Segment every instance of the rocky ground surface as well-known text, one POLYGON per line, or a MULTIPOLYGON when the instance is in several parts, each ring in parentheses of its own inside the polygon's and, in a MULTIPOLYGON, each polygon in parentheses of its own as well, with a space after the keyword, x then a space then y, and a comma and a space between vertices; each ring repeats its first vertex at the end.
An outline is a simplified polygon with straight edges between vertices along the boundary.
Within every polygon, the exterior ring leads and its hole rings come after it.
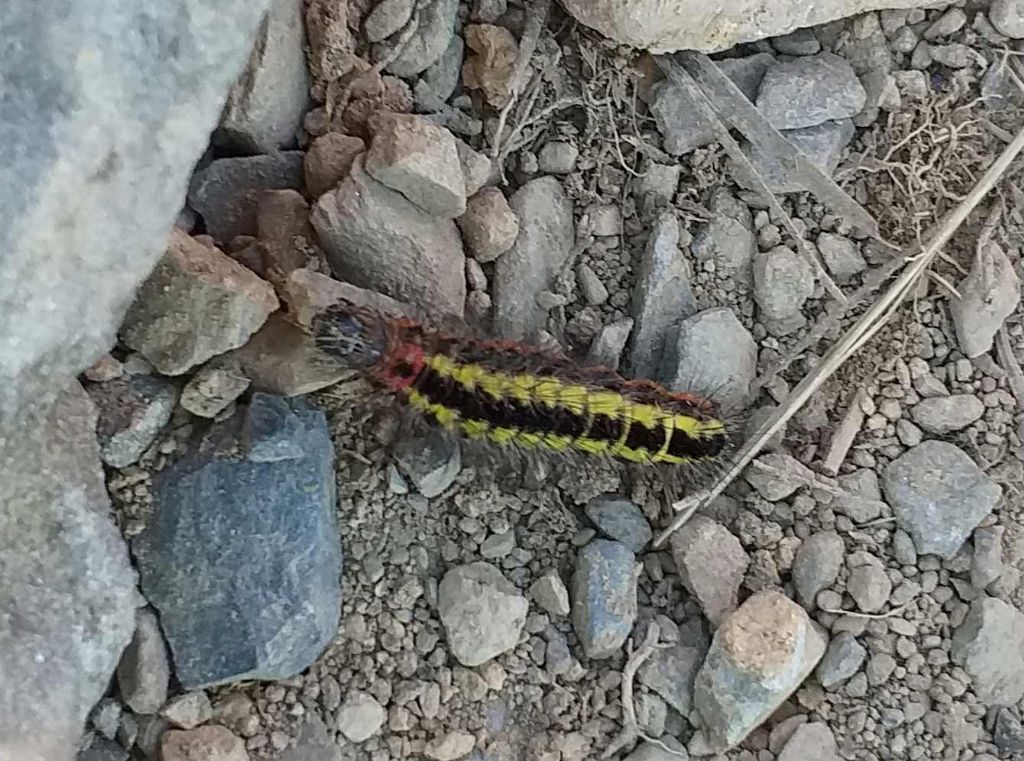
MULTIPOLYGON (((730 761, 981 760, 1024 758, 1024 565, 1024 373, 1024 324, 1019 281, 1024 205, 1018 169, 956 236, 911 301, 814 397, 729 490, 656 550, 652 537, 671 520, 671 492, 658 477, 601 463, 491 462, 403 419, 362 383, 317 361, 300 326, 341 295, 552 347, 684 390, 710 392, 744 424, 771 412, 853 321, 831 316, 833 282, 849 297, 870 285, 895 254, 805 193, 799 178, 763 150, 747 150, 792 222, 770 206, 743 167, 731 162, 686 90, 664 80, 649 57, 605 40, 553 7, 546 20, 506 0, 337 2, 277 0, 194 178, 166 254, 131 306, 115 350, 83 374, 84 394, 66 400, 77 416, 97 415, 98 445, 119 527, 129 543, 145 604, 107 695, 91 712, 78 761, 326 761, 399 758, 565 761, 610 757, 654 761, 717 755, 730 761), (822 271, 801 254, 796 233, 822 258, 822 271)), ((960 201, 1021 124, 1024 3, 1000 0, 863 15, 729 50, 718 64, 767 119, 872 213, 888 242, 908 247, 960 201)))

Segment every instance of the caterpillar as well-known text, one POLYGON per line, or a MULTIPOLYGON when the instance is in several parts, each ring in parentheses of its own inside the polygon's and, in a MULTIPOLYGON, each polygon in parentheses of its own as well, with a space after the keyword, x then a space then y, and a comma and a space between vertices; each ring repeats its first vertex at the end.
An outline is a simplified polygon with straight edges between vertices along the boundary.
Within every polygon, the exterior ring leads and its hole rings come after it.
POLYGON ((730 431, 711 400, 693 394, 672 392, 649 380, 629 380, 604 367, 586 367, 520 343, 459 337, 435 332, 412 320, 389 316, 342 300, 318 315, 311 324, 314 341, 324 357, 347 368, 365 370, 370 379, 437 424, 464 437, 526 449, 604 456, 629 463, 683 465, 717 462, 730 442, 730 431))

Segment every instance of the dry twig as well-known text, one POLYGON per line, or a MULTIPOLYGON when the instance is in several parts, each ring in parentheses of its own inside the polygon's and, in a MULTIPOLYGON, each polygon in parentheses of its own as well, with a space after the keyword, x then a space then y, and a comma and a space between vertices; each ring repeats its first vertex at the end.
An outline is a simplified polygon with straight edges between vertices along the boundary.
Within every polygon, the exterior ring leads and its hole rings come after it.
POLYGON ((997 333, 996 344, 1001 365, 1007 374, 1008 384, 1016 400, 1018 409, 1024 409, 1024 374, 1012 350, 1005 324, 997 333))
POLYGON ((861 405, 866 396, 865 391, 861 388, 856 393, 849 406, 847 411, 832 437, 827 453, 822 464, 822 470, 830 475, 836 475, 847 455, 855 437, 860 430, 865 416, 861 405))
POLYGON ((687 758, 686 754, 669 747, 659 739, 648 736, 640 729, 636 714, 633 693, 634 683, 637 670, 656 650, 667 646, 658 642, 660 630, 657 624, 652 621, 648 626, 645 639, 635 651, 631 652, 622 672, 621 699, 623 714, 623 730, 609 745, 601 756, 606 760, 623 748, 631 745, 639 739, 652 743, 672 755, 687 758))
POLYGON ((543 28, 548 16, 551 0, 537 0, 526 5, 527 18, 516 58, 509 81, 509 101, 500 111, 491 152, 492 159, 499 159, 503 138, 503 134, 508 117, 518 98, 526 84, 526 75, 529 69, 529 65, 537 46, 543 28))
POLYGON ((824 607, 818 607, 822 611, 830 614, 847 616, 857 618, 875 620, 886 619, 898 616, 905 611, 913 600, 911 600, 901 605, 884 613, 876 614, 824 607))

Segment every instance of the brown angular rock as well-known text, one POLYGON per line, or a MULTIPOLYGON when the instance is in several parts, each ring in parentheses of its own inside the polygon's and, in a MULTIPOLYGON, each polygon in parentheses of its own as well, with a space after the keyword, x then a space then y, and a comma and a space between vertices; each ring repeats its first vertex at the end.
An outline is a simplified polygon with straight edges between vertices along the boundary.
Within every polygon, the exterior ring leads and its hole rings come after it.
POLYGON ((229 358, 237 363, 246 377, 250 379, 255 390, 287 396, 295 396, 309 393, 332 385, 353 373, 325 363, 321 354, 316 348, 310 335, 279 312, 271 316, 263 327, 241 348, 230 354, 229 358))
POLYGON ((208 725, 189 730, 170 730, 163 735, 161 742, 161 753, 162 761, 250 761, 243 740, 224 727, 215 725, 208 725))
POLYGON ((470 252, 477 261, 485 263, 492 261, 511 248, 519 232, 519 221, 502 192, 496 187, 485 187, 468 200, 465 213, 458 220, 458 224, 470 252))
POLYGON ((460 216, 466 210, 466 192, 455 139, 451 133, 418 116, 388 113, 374 118, 371 123, 373 139, 364 161, 365 171, 379 182, 399 192, 410 201, 431 214, 451 218, 460 216))
POLYGON ((357 66, 339 82, 340 91, 348 93, 348 100, 343 109, 335 115, 331 125, 334 130, 367 139, 371 137, 369 123, 372 117, 384 113, 406 113, 412 110, 413 96, 407 85, 399 78, 391 76, 382 76, 363 61, 359 61, 357 66))
POLYGON ((215 360, 200 368, 183 388, 179 402, 180 406, 195 415, 206 418, 214 418, 239 397, 250 386, 250 381, 242 372, 236 363, 215 360))
POLYGON ((276 284, 291 271, 305 266, 316 237, 309 222, 309 205, 301 194, 293 190, 274 190, 261 193, 257 200, 257 218, 258 248, 260 252, 263 276, 276 284))
POLYGON ((261 240, 283 241, 298 237, 313 240, 314 234, 309 222, 309 205, 301 193, 291 189, 263 191, 257 198, 257 237, 261 240))
POLYGON ((194 173, 188 192, 188 205, 202 216, 208 233, 219 242, 227 242, 240 235, 251 235, 256 233, 256 201, 262 191, 275 189, 300 188, 302 183, 302 170, 303 154, 299 151, 285 151, 271 154, 220 158, 194 173))
POLYGON ((352 285, 307 268, 293 271, 280 288, 281 298, 288 306, 291 319, 303 326, 309 326, 315 316, 340 300, 344 299, 354 304, 371 308, 377 311, 396 316, 414 316, 415 311, 410 305, 397 301, 379 293, 352 285))
POLYGON ((171 234, 166 254, 139 290, 122 326, 121 335, 125 344, 141 353, 164 375, 179 375, 212 357, 241 346, 279 306, 271 286, 240 264, 216 249, 202 245, 175 228, 171 234))
POLYGON ((504 27, 488 24, 470 24, 465 29, 466 44, 472 52, 463 65, 462 73, 465 86, 471 89, 478 89, 482 91, 487 102, 492 106, 500 109, 508 103, 510 96, 510 82, 514 64, 518 51, 518 45, 512 33, 504 27))
POLYGON ((329 132, 313 141, 304 158, 304 172, 307 191, 313 198, 317 198, 333 188, 347 176, 356 157, 366 150, 365 142, 357 137, 336 132, 329 132))
POLYGON ((339 278, 415 305, 433 314, 461 317, 464 309, 466 286, 464 273, 465 261, 460 237, 453 221, 428 214, 399 193, 378 182, 363 169, 362 162, 360 158, 354 163, 351 173, 338 187, 324 195, 315 205, 311 219, 332 269, 339 278))
POLYGON ((306 23, 309 46, 309 65, 313 80, 312 93, 317 100, 324 101, 328 84, 347 74, 358 59, 354 55, 355 41, 348 25, 348 3, 342 3, 335 0, 308 0, 306 14, 306 23))

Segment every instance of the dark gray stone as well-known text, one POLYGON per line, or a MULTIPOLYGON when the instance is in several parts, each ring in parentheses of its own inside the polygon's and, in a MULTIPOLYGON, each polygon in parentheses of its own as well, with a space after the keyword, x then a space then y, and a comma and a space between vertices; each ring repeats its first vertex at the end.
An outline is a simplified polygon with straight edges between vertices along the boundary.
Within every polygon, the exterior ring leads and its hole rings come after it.
POLYGON ((262 21, 246 68, 231 90, 220 123, 222 138, 245 151, 264 153, 293 145, 309 102, 310 77, 304 50, 306 43, 303 0, 272 0, 269 11, 262 21))
POLYGON ((821 45, 812 28, 804 27, 772 40, 772 45, 780 54, 795 56, 802 56, 813 55, 821 51, 821 45))
POLYGON ((454 221, 429 214, 400 194, 369 176, 361 156, 355 160, 347 177, 320 198, 313 208, 310 219, 333 271, 340 279, 363 288, 368 288, 421 308, 441 317, 462 317, 466 295, 465 262, 461 238, 454 221))
POLYGON ((653 89, 650 110, 662 135, 664 150, 671 155, 680 156, 715 142, 717 138, 717 122, 705 114, 692 99, 688 91, 683 87, 665 81, 657 83, 653 89))
POLYGON ((894 68, 888 41, 876 17, 865 13, 856 23, 850 33, 842 35, 835 47, 835 52, 843 59, 848 62, 854 71, 861 76, 869 72, 879 70, 887 72, 894 68))
POLYGON ((998 711, 993 732, 993 741, 1000 750, 1007 753, 1011 753, 1024 751, 1024 725, 1010 708, 1003 708, 998 711))
POLYGON ((775 64, 775 58, 769 53, 763 52, 744 57, 724 59, 716 62, 717 66, 729 77, 741 92, 752 102, 756 101, 758 91, 766 71, 775 64))
POLYGON ((830 642, 825 654, 817 667, 816 676, 823 687, 830 689, 850 678, 860 669, 867 655, 867 651, 850 632, 841 632, 830 642))
POLYGON ((494 332, 500 337, 519 340, 531 337, 545 325, 546 312, 537 302, 538 294, 549 287, 570 254, 574 244, 573 203, 567 198, 559 181, 552 177, 542 177, 526 183, 508 201, 520 221, 519 233, 513 246, 496 261, 493 281, 494 299, 494 332))
POLYGON ((50 761, 72 757, 89 711, 105 692, 119 657, 132 636, 136 603, 135 578, 123 540, 109 516, 110 510, 95 434, 96 413, 86 393, 75 383, 50 410, 27 416, 19 433, 8 435, 0 425, 0 599, 0 669, 7 687, 0 690, 0 758, 24 761, 50 761))
POLYGON ((634 320, 630 361, 633 376, 646 378, 656 376, 664 352, 667 339, 682 320, 696 312, 696 302, 692 293, 684 259, 679 249, 680 229, 675 213, 669 212, 662 215, 655 221, 641 260, 632 305, 634 320))
POLYGON ((335 519, 335 483, 333 448, 323 414, 303 402, 257 393, 248 407, 213 428, 201 446, 158 475, 154 482, 155 519, 133 544, 141 574, 143 591, 158 611, 182 685, 189 689, 244 679, 279 679, 294 676, 312 663, 335 634, 340 613, 340 546, 335 519))
POLYGON ((696 515, 671 536, 670 542, 673 559, 683 584, 699 603, 709 621, 716 627, 737 607, 739 588, 750 561, 740 542, 726 527, 703 515, 696 515))
POLYGON ((299 151, 286 151, 271 154, 243 157, 233 157, 217 159, 195 173, 189 187, 188 204, 204 218, 207 232, 223 244, 240 235, 256 235, 258 231, 256 218, 257 200, 259 193, 264 190, 297 189, 303 188, 303 153, 299 151))
MULTIPOLYGON (((781 131, 782 135, 813 164, 828 176, 832 175, 839 163, 842 152, 854 135, 854 124, 849 118, 836 121, 829 121, 810 127, 781 131)), ((771 191, 778 194, 800 192, 806 189, 804 184, 795 179, 789 167, 774 153, 760 145, 751 146, 747 144, 744 148, 753 164, 771 191)), ((747 172, 736 164, 732 164, 733 175, 739 184, 752 190, 760 190, 747 172)))
POLYGON ((59 0, 14 0, 5 3, 0 21, 0 69, 7 84, 0 107, 0 220, 0 249, 3 253, 0 289, 0 422, 26 402, 52 401, 78 373, 113 345, 115 333, 130 296, 164 250, 166 236, 182 205, 182 190, 219 117, 227 90, 240 71, 251 46, 252 35, 266 7, 266 0, 213 0, 204 3, 137 1, 88 3, 59 0))
POLYGON ((839 534, 833 531, 815 533, 803 541, 796 553, 793 564, 792 577, 798 600, 807 610, 812 610, 818 593, 832 584, 838 576, 844 556, 844 544, 839 534))
POLYGON ((981 701, 989 705, 1014 705, 1024 696, 1024 614, 1014 606, 995 598, 983 597, 973 602, 962 624, 955 630, 950 655, 954 663, 958 664, 970 675, 974 692, 981 701))
POLYGON ((882 609, 892 592, 892 583, 880 561, 870 556, 866 556, 871 558, 871 562, 859 562, 855 563, 851 560, 846 561, 850 568, 847 581, 847 591, 854 600, 859 610, 868 613, 875 613, 882 609))
POLYGON ((962 298, 950 301, 950 310, 959 344, 965 355, 970 358, 980 356, 991 349, 994 336, 1005 320, 1017 307, 1020 301, 1020 279, 1014 266, 1001 247, 993 241, 978 250, 969 274, 956 285, 962 298))
POLYGON ((673 708, 683 716, 687 716, 692 708, 693 690, 694 680, 704 657, 704 651, 698 648, 681 645, 657 649, 639 669, 638 676, 640 682, 659 695, 673 708))
POLYGON ((766 321, 785 320, 799 314, 803 305, 813 292, 815 279, 813 269, 805 258, 786 246, 777 246, 769 251, 758 254, 753 260, 754 297, 766 321))
POLYGON ((910 409, 910 414, 914 421, 925 431, 936 434, 948 434, 965 428, 983 416, 984 408, 982 401, 972 394, 957 394, 923 399, 910 409))
POLYGON ((797 727, 793 734, 782 749, 777 757, 778 761, 841 761, 836 742, 831 729, 823 722, 812 722, 797 727))
POLYGON ((415 0, 382 0, 372 8, 363 21, 363 30, 366 37, 370 42, 380 42, 401 30, 410 20, 415 9, 416 4, 415 0))
POLYGON ((590 500, 584 509, 588 517, 604 535, 623 544, 634 553, 640 553, 651 539, 653 534, 650 525, 639 506, 625 498, 612 495, 601 495, 590 500))
POLYGON ((100 736, 94 736, 88 744, 80 750, 75 761, 127 761, 129 754, 119 743, 100 736))
POLYGON ((461 35, 456 34, 452 36, 451 40, 441 58, 423 73, 420 83, 428 88, 434 96, 442 101, 447 101, 453 94, 458 84, 463 62, 465 45, 461 35))
POLYGON ((342 761, 343 756, 341 747, 334 741, 327 727, 314 711, 307 711, 305 720, 300 729, 294 745, 270 757, 270 761, 342 761))
POLYGON ((866 99, 866 93, 851 65, 838 55, 826 52, 778 64, 766 72, 758 93, 757 106, 772 125, 779 129, 795 129, 814 126, 830 120, 852 117, 861 111, 866 99))
POLYGON ((635 555, 624 545, 618 542, 603 540, 596 540, 579 550, 572 586, 572 618, 573 626, 587 656, 591 658, 602 658, 611 656, 624 644, 633 627, 637 612, 636 589, 638 570, 635 555))
POLYGON ((980 590, 984 589, 1002 576, 1004 571, 1002 555, 1002 538, 1005 530, 1003 526, 998 525, 976 529, 973 534, 973 550, 971 561, 970 577, 972 586, 980 590))
POLYGON ((454 33, 455 20, 459 5, 458 0, 432 0, 415 11, 418 22, 417 28, 398 56, 385 67, 388 72, 400 77, 411 77, 422 72, 439 60, 445 51, 454 33))
POLYGON ((829 272, 837 282, 844 283, 867 268, 867 264, 856 243, 847 237, 823 231, 818 237, 816 244, 819 251, 829 272))
POLYGON ((461 470, 461 450, 458 440, 441 428, 430 427, 411 435, 403 437, 396 445, 394 454, 398 467, 422 495, 428 498, 439 496, 452 484, 461 470))
POLYGON ((176 387, 169 380, 155 376, 140 375, 120 378, 100 384, 90 385, 87 390, 99 412, 97 434, 100 445, 100 455, 104 462, 113 467, 122 468, 135 463, 152 443, 171 417, 177 397, 176 387))
POLYGON ((882 482, 886 497, 893 509, 899 525, 913 537, 918 553, 936 554, 949 559, 956 553, 979 522, 995 507, 1002 495, 1002 488, 981 471, 968 455, 952 443, 926 440, 889 464, 883 472, 882 482))
POLYGON ((640 743, 635 750, 626 757, 624 761, 689 761, 690 757, 685 747, 676 739, 670 736, 664 736, 658 744, 645 740, 640 743))
POLYGON ((156 615, 150 609, 141 609, 137 611, 135 631, 129 645, 123 653, 116 672, 119 692, 122 700, 134 713, 146 715, 157 713, 166 701, 171 670, 166 647, 156 615))
POLYGON ((717 271, 723 274, 732 273, 740 282, 749 283, 751 277, 750 264, 758 249, 749 208, 725 189, 715 192, 709 205, 714 216, 698 230, 691 248, 696 259, 700 261, 712 260, 717 271))
POLYGON ((725 410, 736 410, 747 403, 750 385, 755 375, 757 348, 751 335, 729 308, 721 307, 703 311, 688 318, 681 323, 676 337, 668 342, 661 377, 672 390, 698 393, 713 393, 715 399, 725 410))
POLYGON ((89 724, 106 739, 111 740, 116 739, 122 713, 122 707, 120 702, 112 698, 102 698, 91 711, 89 718, 89 724))
POLYGON ((588 350, 587 357, 588 364, 616 369, 620 367, 622 355, 634 325, 634 321, 631 317, 604 326, 593 340, 588 350))

